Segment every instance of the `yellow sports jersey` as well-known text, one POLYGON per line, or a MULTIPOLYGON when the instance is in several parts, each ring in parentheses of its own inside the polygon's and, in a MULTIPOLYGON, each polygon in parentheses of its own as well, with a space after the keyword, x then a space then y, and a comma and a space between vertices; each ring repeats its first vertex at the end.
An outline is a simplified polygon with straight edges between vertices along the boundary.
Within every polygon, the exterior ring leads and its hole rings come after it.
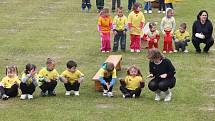
POLYGON ((141 76, 134 76, 136 77, 130 76, 126 76, 125 80, 126 86, 126 88, 130 90, 134 90, 140 86, 140 82, 144 81, 143 80, 141 76))
POLYGON ((177 30, 175 33, 175 38, 179 41, 184 41, 185 39, 189 39, 190 35, 189 36, 189 32, 185 31, 184 33, 181 33, 180 30, 177 30))
POLYGON ((114 17, 113 24, 113 29, 115 29, 119 31, 125 31, 123 30, 127 29, 127 17, 123 15, 122 17, 116 16, 114 17))
POLYGON ((11 78, 7 76, 3 78, 1 82, 0 82, 3 87, 6 88, 10 88, 15 84, 17 83, 18 84, 22 83, 21 82, 18 77, 19 76, 13 77, 15 78, 11 78))
POLYGON ((111 76, 113 77, 111 78, 117 78, 116 74, 116 70, 115 67, 112 73, 108 73, 107 71, 102 68, 99 70, 99 77, 103 77, 107 78, 111 76))
MULTIPOLYGON (((32 78, 28 78, 30 79, 26 80, 26 84, 31 84, 33 82, 32 78)), ((27 74, 23 73, 22 75, 22 79, 27 77, 27 74)), ((36 80, 37 82, 38 80, 38 75, 36 73, 35 76, 34 76, 36 80)))
POLYGON ((49 79, 50 80, 56 80, 57 77, 59 77, 59 75, 57 71, 55 70, 57 69, 51 70, 53 71, 48 71, 46 67, 44 68, 39 71, 39 75, 38 73, 39 78, 44 78, 44 77, 49 79))
POLYGON ((72 84, 73 83, 81 77, 82 77, 85 75, 82 73, 78 70, 77 70, 74 72, 73 73, 67 70, 66 70, 60 75, 65 78, 72 84))
POLYGON ((101 26, 101 32, 110 32, 112 24, 112 20, 110 16, 106 17, 102 17, 100 16, 98 20, 98 25, 101 26))
POLYGON ((140 28, 141 22, 145 23, 145 18, 142 12, 141 11, 138 13, 137 14, 133 11, 129 14, 128 19, 128 23, 131 23, 132 25, 130 32, 131 34, 138 35, 142 35, 142 29, 140 28))

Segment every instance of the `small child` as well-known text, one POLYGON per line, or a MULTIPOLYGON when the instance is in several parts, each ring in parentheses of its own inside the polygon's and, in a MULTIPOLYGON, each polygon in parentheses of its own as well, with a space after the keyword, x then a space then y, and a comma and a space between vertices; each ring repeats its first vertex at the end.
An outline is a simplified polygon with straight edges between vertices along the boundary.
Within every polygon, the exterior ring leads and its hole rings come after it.
POLYGON ((91 5, 90 0, 82 0, 82 11, 85 12, 85 8, 87 7, 88 8, 88 12, 90 12, 91 8, 91 5))
POLYGON ((141 11, 141 4, 139 3, 135 3, 133 7, 133 11, 129 14, 128 19, 128 27, 130 31, 130 41, 131 39, 130 50, 132 52, 140 52, 141 44, 141 37, 140 37, 142 34, 142 30, 144 26, 145 18, 142 12, 141 11))
POLYGON ((11 66, 6 67, 6 75, 2 80, 0 83, 0 96, 3 100, 7 100, 10 97, 16 97, 18 94, 18 90, 20 83, 20 81, 18 77, 18 71, 16 66, 15 65, 11 65, 11 66))
POLYGON ((110 42, 110 31, 112 27, 112 20, 110 15, 109 14, 109 9, 107 8, 105 8, 101 11, 100 16, 98 20, 98 31, 100 32, 101 40, 101 52, 110 52, 111 48, 110 45, 111 47, 110 42))
POLYGON ((154 0, 143 0, 145 1, 144 6, 144 13, 148 13, 151 14, 152 12, 152 3, 150 3, 154 0))
POLYGON ((130 12, 132 8, 132 7, 134 4, 135 2, 136 4, 136 0, 128 0, 128 12, 130 12))
POLYGON ((186 49, 186 46, 188 46, 188 42, 190 42, 190 37, 189 32, 186 31, 186 27, 187 29, 186 24, 187 23, 182 23, 182 25, 181 23, 179 28, 175 33, 175 38, 174 36, 175 40, 175 48, 174 52, 178 52, 181 47, 181 50, 186 53, 189 51, 186 49))
POLYGON ((41 95, 43 97, 47 95, 46 92, 47 91, 48 91, 48 95, 51 96, 56 96, 55 88, 57 85, 57 81, 59 77, 59 75, 56 69, 55 68, 56 64, 55 60, 51 59, 53 58, 48 58, 46 63, 46 67, 42 68, 39 72, 39 78, 40 86, 39 86, 41 90, 40 96, 41 95))
POLYGON ((166 8, 169 8, 173 9, 173 4, 174 0, 164 0, 166 8))
POLYGON ((121 50, 125 52, 126 46, 126 33, 128 28, 126 27, 128 27, 127 22, 127 18, 124 14, 123 16, 123 8, 121 7, 120 6, 117 10, 117 14, 114 18, 113 23, 114 39, 113 52, 119 51, 118 50, 119 42, 120 40, 120 44, 121 50))
POLYGON ((98 11, 99 14, 104 7, 104 0, 96 0, 96 4, 98 11))
POLYGON ((102 64, 102 66, 99 71, 99 79, 101 83, 101 84, 103 87, 103 96, 113 97, 113 95, 112 90, 115 83, 117 77, 116 76, 116 69, 114 68, 114 64, 110 62, 105 62, 107 63, 102 64))
POLYGON ((126 75, 125 79, 120 79, 120 83, 121 83, 120 89, 123 94, 123 98, 129 98, 136 97, 136 98, 140 96, 142 89, 143 87, 144 89, 144 83, 141 72, 140 71, 136 66, 131 66, 127 71, 127 77, 126 75))
POLYGON ((149 30, 146 34, 145 32, 143 39, 144 37, 144 40, 148 41, 148 49, 154 48, 152 47, 155 46, 153 47, 158 48, 158 42, 160 38, 159 32, 156 28, 156 23, 152 22, 150 23, 149 24, 149 28, 150 32, 149 30))
POLYGON ((71 60, 69 62, 68 60, 66 67, 67 65, 67 68, 61 75, 60 79, 64 84, 66 91, 65 95, 68 96, 70 96, 71 92, 71 90, 74 90, 74 94, 75 96, 79 96, 79 91, 80 83, 83 82, 84 78, 84 74, 80 72, 77 68, 77 63, 75 61, 71 60))
POLYGON ((112 12, 115 12, 115 7, 117 2, 117 8, 119 8, 121 4, 121 0, 112 0, 112 12))
POLYGON ((38 78, 36 72, 36 66, 33 64, 27 64, 24 71, 22 75, 21 83, 20 84, 20 88, 22 92, 22 96, 21 94, 20 99, 24 100, 25 99, 33 99, 33 94, 37 85, 38 85, 38 78))
POLYGON ((164 1, 166 0, 159 0, 158 3, 159 1, 159 6, 158 11, 159 15, 162 11, 162 13, 165 13, 165 9, 166 9, 164 1))
POLYGON ((176 24, 174 16, 173 9, 169 8, 167 8, 166 11, 166 16, 162 18, 161 24, 160 27, 161 25, 161 30, 164 36, 164 44, 163 53, 171 53, 173 52, 172 41, 173 34, 175 30, 176 24))

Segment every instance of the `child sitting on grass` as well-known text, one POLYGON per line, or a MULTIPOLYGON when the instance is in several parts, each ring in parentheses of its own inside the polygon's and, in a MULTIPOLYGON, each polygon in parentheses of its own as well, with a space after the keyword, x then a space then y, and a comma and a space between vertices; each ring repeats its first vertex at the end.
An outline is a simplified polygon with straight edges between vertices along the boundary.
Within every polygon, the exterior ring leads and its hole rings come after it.
POLYGON ((36 66, 33 64, 27 64, 24 71, 22 75, 21 83, 20 84, 20 88, 22 92, 22 94, 20 98, 20 99, 24 100, 25 99, 33 99, 33 94, 37 85, 38 85, 38 77, 36 73, 36 66))
POLYGON ((45 67, 39 71, 39 78, 40 86, 39 86, 41 90, 41 95, 42 97, 47 95, 46 91, 47 92, 48 90, 48 96, 56 96, 55 88, 57 85, 57 81, 59 77, 59 75, 56 69, 55 70, 56 63, 52 58, 48 58, 46 63, 46 67, 45 67))
POLYGON ((140 96, 142 89, 143 87, 144 89, 144 83, 141 72, 140 71, 136 66, 131 66, 127 71, 127 77, 126 75, 125 79, 120 79, 120 83, 121 83, 120 89, 123 94, 123 98, 129 98, 136 97, 136 98, 140 96))
POLYGON ((0 96, 3 100, 7 100, 10 97, 16 97, 18 94, 18 90, 20 83, 20 81, 18 77, 18 71, 16 66, 14 65, 10 65, 12 66, 6 67, 6 75, 2 80, 0 83, 0 96))
POLYGON ((77 63, 75 61, 71 60, 69 61, 68 61, 66 65, 67 67, 67 69, 61 74, 61 78, 60 79, 64 84, 66 91, 65 95, 68 96, 70 96, 71 92, 71 90, 74 90, 74 94, 75 96, 79 96, 79 91, 80 83, 83 82, 84 78, 84 74, 80 72, 77 68, 77 63))
POLYGON ((114 68, 114 64, 110 62, 105 62, 107 63, 102 64, 102 66, 99 71, 99 79, 103 87, 103 96, 113 97, 113 95, 112 90, 115 83, 117 77, 116 76, 116 69, 114 68))

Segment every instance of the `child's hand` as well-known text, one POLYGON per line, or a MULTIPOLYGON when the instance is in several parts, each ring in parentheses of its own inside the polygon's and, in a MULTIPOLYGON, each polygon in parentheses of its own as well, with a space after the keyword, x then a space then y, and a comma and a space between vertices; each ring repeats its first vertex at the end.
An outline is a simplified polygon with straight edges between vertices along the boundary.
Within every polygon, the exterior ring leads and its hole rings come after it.
POLYGON ((149 78, 153 78, 155 76, 152 74, 150 74, 146 77, 149 78))
POLYGON ((31 77, 35 75, 36 74, 36 70, 32 69, 30 72, 31 77))
POLYGON ((150 38, 145 39, 148 41, 150 41, 150 38))
POLYGON ((166 36, 166 32, 164 31, 162 32, 164 36, 166 36))
POLYGON ((157 39, 154 39, 154 43, 157 43, 158 42, 157 39))
POLYGON ((107 88, 109 91, 110 87, 109 83, 106 83, 107 88))
POLYGON ((124 36, 126 33, 126 31, 123 31, 124 36))
POLYGON ((45 82, 50 82, 52 81, 47 78, 45 78, 45 82))
POLYGON ((174 32, 172 31, 170 33, 172 37, 174 34, 174 32))
POLYGON ((167 74, 163 74, 159 76, 162 78, 166 78, 167 76, 167 74))
POLYGON ((116 31, 113 32, 115 37, 117 35, 117 31, 116 31))

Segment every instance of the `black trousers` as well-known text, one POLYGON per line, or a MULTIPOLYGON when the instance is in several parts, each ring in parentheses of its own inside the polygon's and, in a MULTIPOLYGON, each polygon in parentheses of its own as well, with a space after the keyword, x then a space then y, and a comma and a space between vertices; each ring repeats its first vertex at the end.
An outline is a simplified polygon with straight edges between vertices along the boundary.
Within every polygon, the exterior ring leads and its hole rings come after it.
POLYGON ((194 37, 192 38, 192 42, 197 52, 201 52, 200 45, 200 43, 202 43, 206 44, 204 48, 204 51, 207 52, 208 52, 210 48, 214 43, 214 39, 212 36, 210 39, 204 40, 194 37))
POLYGON ((114 40, 113 51, 117 51, 118 50, 119 42, 120 40, 120 44, 121 50, 125 51, 126 45, 126 34, 123 34, 123 31, 117 31, 117 33, 114 37, 114 40))
POLYGON ((187 50, 186 49, 187 44, 188 46, 187 42, 191 41, 189 40, 187 40, 183 41, 175 42, 175 48, 178 52, 181 47, 182 52, 183 51, 187 50))
POLYGON ((170 78, 164 78, 166 79, 159 78, 155 78, 150 81, 148 85, 148 88, 152 91, 157 91, 158 90, 163 91, 167 91, 169 87, 170 88, 173 88, 174 87, 176 82, 176 78, 174 77, 170 78))
POLYGON ((89 9, 91 9, 91 5, 90 0, 82 0, 82 9, 85 9, 87 7, 89 9))
MULTIPOLYGON (((112 92, 113 86, 110 87, 109 90, 108 89, 107 86, 102 84, 103 89, 106 90, 107 90, 109 91, 107 92, 112 92)), ((107 82, 105 83, 110 83, 112 79, 112 75, 111 77, 107 78, 104 77, 104 80, 107 82)))
POLYGON ((112 11, 115 11, 116 2, 117 4, 117 8, 119 8, 121 4, 121 0, 112 0, 112 11))
POLYGON ((46 91, 50 92, 54 91, 54 90, 57 85, 57 81, 54 81, 54 80, 50 82, 45 82, 40 86, 39 86, 43 93, 44 92, 45 94, 46 91))
POLYGON ((130 11, 131 10, 133 5, 136 1, 137 0, 128 0, 128 10, 130 11))
POLYGON ((104 7, 104 0, 96 0, 96 3, 97 9, 102 10, 104 7))
POLYGON ((72 91, 70 90, 79 91, 80 83, 77 81, 71 84, 70 82, 64 84, 64 85, 66 89, 66 91, 72 91))
POLYGON ((18 85, 14 84, 11 88, 5 88, 2 86, 0 86, 0 90, 2 95, 5 94, 10 97, 16 97, 18 94, 18 85))
POLYGON ((20 86, 20 88, 22 92, 22 94, 28 94, 32 95, 34 93, 36 86, 32 83, 28 85, 29 84, 23 83, 21 81, 20 86))
POLYGON ((134 90, 130 90, 128 89, 124 86, 120 86, 120 88, 121 92, 125 95, 130 95, 131 98, 134 93, 135 95, 135 97, 139 97, 141 93, 142 89, 141 91, 141 88, 137 88, 134 90))
POLYGON ((162 11, 160 10, 165 11, 165 5, 164 0, 159 0, 159 10, 162 11))

